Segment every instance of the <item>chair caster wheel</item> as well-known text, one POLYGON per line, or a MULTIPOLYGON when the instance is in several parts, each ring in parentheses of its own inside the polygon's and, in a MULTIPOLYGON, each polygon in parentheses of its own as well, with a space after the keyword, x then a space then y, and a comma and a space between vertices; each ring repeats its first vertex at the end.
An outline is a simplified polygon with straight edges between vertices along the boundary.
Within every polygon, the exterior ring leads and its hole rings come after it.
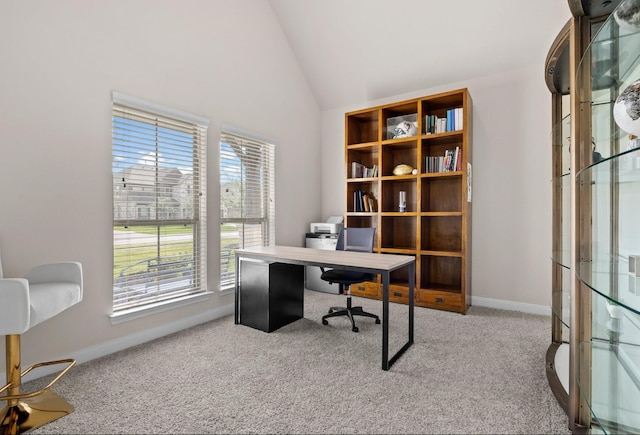
POLYGON ((328 325, 328 321, 324 319, 322 319, 322 324, 324 325, 328 325))
POLYGON ((379 318, 376 318, 375 320, 375 324, 380 324, 381 322, 379 318))
POLYGON ((358 327, 355 327, 355 325, 352 329, 352 331, 357 333, 359 331, 358 327))

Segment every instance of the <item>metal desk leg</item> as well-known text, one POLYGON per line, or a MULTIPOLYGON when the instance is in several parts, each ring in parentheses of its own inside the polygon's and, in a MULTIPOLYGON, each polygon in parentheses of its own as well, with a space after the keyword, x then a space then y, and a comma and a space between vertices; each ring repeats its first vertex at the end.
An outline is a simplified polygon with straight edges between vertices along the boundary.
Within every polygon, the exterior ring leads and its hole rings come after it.
POLYGON ((409 322, 408 329, 409 327, 408 336, 410 346, 414 341, 414 309, 415 279, 415 262, 409 263, 409 277, 414 277, 414 279, 410 280, 409 287, 409 322))
POLYGON ((383 318, 382 323, 382 370, 389 370, 391 365, 388 358, 389 334, 389 287, 390 273, 388 271, 382 274, 383 292, 383 307, 382 314, 383 318))
POLYGON ((240 324, 240 320, 239 316, 240 312, 239 308, 240 294, 240 283, 239 279, 240 263, 240 259, 238 254, 236 252, 235 259, 235 307, 234 324, 240 324))
MULTIPOLYGON (((414 339, 414 293, 415 279, 410 279, 409 286, 408 340, 397 353, 389 359, 388 354, 389 339, 388 337, 389 327, 388 323, 389 309, 389 272, 382 274, 383 288, 383 331, 382 370, 388 370, 413 343, 414 339)), ((415 261, 408 264, 410 277, 415 277, 415 261)))

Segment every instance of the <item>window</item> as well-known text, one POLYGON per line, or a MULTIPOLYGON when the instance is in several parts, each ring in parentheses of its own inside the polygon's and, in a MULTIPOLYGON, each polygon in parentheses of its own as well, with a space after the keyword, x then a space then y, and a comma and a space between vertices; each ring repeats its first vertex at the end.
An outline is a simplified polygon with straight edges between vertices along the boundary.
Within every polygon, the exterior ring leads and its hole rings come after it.
POLYGON ((113 228, 113 313, 118 314, 128 310, 155 307, 206 291, 206 134, 208 122, 192 115, 162 107, 114 92, 112 116, 113 228))
POLYGON ((220 174, 221 246, 220 259, 221 269, 220 290, 227 289, 235 285, 235 249, 259 246, 269 246, 274 244, 275 240, 274 168, 275 164, 275 146, 266 142, 229 133, 222 131, 220 143, 220 174))

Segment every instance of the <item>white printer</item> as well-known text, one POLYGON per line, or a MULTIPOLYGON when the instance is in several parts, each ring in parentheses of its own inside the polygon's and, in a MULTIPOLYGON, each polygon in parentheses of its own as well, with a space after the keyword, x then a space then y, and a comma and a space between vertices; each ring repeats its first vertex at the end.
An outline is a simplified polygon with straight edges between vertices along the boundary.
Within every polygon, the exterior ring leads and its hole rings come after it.
MULTIPOLYGON (((337 240, 338 236, 343 227, 343 220, 342 216, 332 216, 326 222, 310 223, 310 230, 306 235, 306 247, 315 249, 336 250, 337 240)), ((320 278, 321 272, 320 268, 316 266, 305 266, 305 288, 313 290, 332 293, 339 293, 339 288, 337 284, 331 284, 325 281, 320 278)))
POLYGON ((343 227, 343 222, 321 222, 319 223, 311 223, 309 232, 313 234, 339 234, 343 227))

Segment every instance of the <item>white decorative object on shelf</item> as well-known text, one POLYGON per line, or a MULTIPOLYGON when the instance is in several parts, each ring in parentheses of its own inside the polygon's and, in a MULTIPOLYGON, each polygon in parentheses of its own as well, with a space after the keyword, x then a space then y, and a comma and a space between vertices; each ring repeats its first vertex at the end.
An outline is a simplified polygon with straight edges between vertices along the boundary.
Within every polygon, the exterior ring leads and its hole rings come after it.
POLYGON ((624 0, 614 12, 614 19, 620 27, 628 31, 633 32, 640 30, 640 0, 624 0))
POLYGON ((613 116, 616 123, 622 130, 633 135, 640 136, 640 80, 636 80, 619 94, 613 106, 613 116))
POLYGON ((400 191, 399 194, 399 207, 398 211, 401 212, 406 212, 406 191, 400 191))
POLYGON ((607 305, 606 303, 608 313, 611 318, 621 318, 622 314, 622 310, 620 306, 620 305, 611 302, 607 300, 607 305))
POLYGON ((629 277, 628 290, 631 294, 640 296, 640 277, 639 277, 631 275, 629 277))
POLYGON ((402 121, 397 125, 395 129, 393 138, 399 138, 406 137, 415 136, 417 132, 417 129, 414 123, 407 121, 402 121))
POLYGON ((400 175, 407 175, 412 174, 412 173, 414 169, 412 166, 405 164, 398 164, 393 170, 393 174, 397 176, 400 175))
POLYGON ((393 139, 417 136, 417 114, 412 114, 408 115, 399 116, 387 119, 387 139, 393 139))
POLYGON ((629 273, 632 275, 636 276, 640 276, 640 255, 629 255, 629 273))

